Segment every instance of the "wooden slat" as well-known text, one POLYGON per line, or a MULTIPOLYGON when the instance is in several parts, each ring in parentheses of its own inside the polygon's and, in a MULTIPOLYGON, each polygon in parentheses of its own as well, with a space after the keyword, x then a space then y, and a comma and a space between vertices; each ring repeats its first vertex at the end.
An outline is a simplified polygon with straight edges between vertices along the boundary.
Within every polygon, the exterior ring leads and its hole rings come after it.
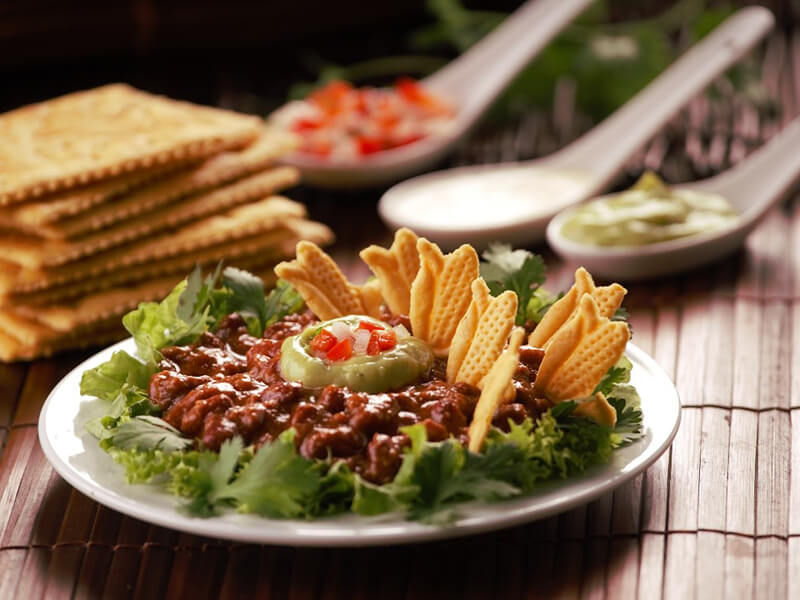
POLYGON ((759 404, 760 392, 758 378, 753 375, 760 372, 761 351, 761 335, 762 307, 759 301, 747 298, 737 297, 734 306, 734 323, 735 335, 732 349, 734 364, 732 405, 736 407, 749 408, 757 408, 759 404))
POLYGON ((790 495, 788 512, 789 514, 788 535, 800 535, 800 410, 794 408, 791 412, 791 421, 790 425, 791 437, 791 449, 789 470, 790 472, 790 495))
POLYGON ((699 599, 710 598, 723 598, 725 589, 725 534, 718 532, 700 531, 697 535, 697 543, 695 592, 693 596, 699 599))
POLYGON ((627 537, 612 538, 610 542, 610 551, 607 576, 606 594, 607 598, 635 598, 637 594, 639 571, 640 542, 638 537, 627 537))
POLYGON ((709 407, 702 410, 701 437, 702 441, 698 493, 699 498, 697 526, 701 529, 724 531, 726 522, 725 512, 728 474, 728 450, 730 438, 730 410, 709 407))
POLYGON ((725 531, 746 535, 755 535, 755 506, 756 490, 755 486, 757 438, 758 434, 758 415, 750 410, 733 409, 731 413, 730 434, 730 442, 728 452, 728 471, 725 531))
POLYGON ((667 537, 666 546, 666 559, 664 569, 664 599, 669 600, 675 600, 689 598, 694 595, 696 577, 697 533, 672 533, 667 537))
POLYGON ((788 581, 787 566, 787 541, 783 539, 767 537, 768 538, 758 538, 755 543, 756 554, 755 575, 755 594, 757 598, 787 598, 788 581))
POLYGON ((759 408, 763 409, 778 408, 790 408, 792 341, 787 333, 791 331, 788 305, 783 300, 769 300, 764 302, 762 310, 763 318, 762 325, 761 358, 759 373, 759 408))
POLYGON ((789 469, 791 454, 791 421, 788 412, 772 410, 760 413, 758 423, 757 471, 756 478, 757 509, 756 531, 759 536, 785 536, 789 529, 789 492, 790 476, 789 469))
POLYGON ((788 541, 788 553, 787 566, 788 578, 787 587, 788 591, 787 598, 796 598, 800 597, 800 538, 796 537, 791 537, 788 541))
POLYGON ((725 550, 725 590, 727 598, 753 598, 755 568, 755 540, 749 537, 727 534, 725 550))
POLYGON ((662 534, 656 534, 644 533, 641 537, 641 549, 638 586, 638 598, 645 600, 661 597, 664 577, 665 551, 666 536, 662 534))
POLYGON ((668 524, 669 530, 694 531, 697 527, 701 429, 702 417, 702 409, 696 408, 683 408, 681 414, 681 424, 672 446, 672 456, 669 489, 669 507, 668 524))

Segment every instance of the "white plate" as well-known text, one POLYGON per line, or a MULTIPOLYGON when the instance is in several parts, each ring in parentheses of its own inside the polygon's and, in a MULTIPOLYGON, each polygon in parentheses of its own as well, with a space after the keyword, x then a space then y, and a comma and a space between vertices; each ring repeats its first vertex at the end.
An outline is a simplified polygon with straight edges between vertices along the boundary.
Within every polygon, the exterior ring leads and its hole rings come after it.
POLYGON ((448 526, 429 526, 407 521, 397 514, 366 517, 351 514, 308 521, 276 520, 230 512, 211 518, 194 518, 177 511, 181 500, 151 485, 127 485, 122 470, 84 429, 85 421, 105 413, 108 403, 79 395, 79 384, 82 372, 107 360, 115 350, 136 351, 133 342, 129 339, 106 349, 88 359, 63 378, 50 394, 40 414, 39 439, 45 454, 57 472, 77 489, 98 502, 130 516, 155 524, 200 535, 248 542, 305 546, 360 546, 407 543, 453 537, 499 529, 542 518, 587 502, 632 478, 652 464, 669 446, 679 426, 680 404, 676 389, 664 371, 643 351, 629 343, 626 355, 633 361, 632 382, 641 394, 646 436, 634 444, 616 451, 608 464, 594 468, 582 476, 546 484, 533 494, 500 503, 467 503, 459 508, 460 519, 448 526))

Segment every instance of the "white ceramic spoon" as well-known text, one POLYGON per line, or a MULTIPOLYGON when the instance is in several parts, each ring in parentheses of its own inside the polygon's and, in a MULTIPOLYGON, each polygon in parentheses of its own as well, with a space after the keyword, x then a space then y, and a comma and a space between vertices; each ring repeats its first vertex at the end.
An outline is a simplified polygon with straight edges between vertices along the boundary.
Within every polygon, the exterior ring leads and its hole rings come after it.
POLYGON ((494 30, 459 57, 421 82, 429 90, 453 102, 459 111, 446 134, 427 137, 409 145, 344 162, 333 162, 297 152, 282 162, 299 167, 305 182, 324 187, 354 187, 389 183, 420 172, 432 166, 450 150, 454 144, 464 137, 483 113, 513 79, 549 41, 593 0, 529 0, 494 30))
POLYGON ((576 207, 565 210, 552 220, 547 229, 547 239, 558 254, 572 262, 582 265, 599 278, 624 280, 645 279, 677 272, 710 263, 736 250, 769 210, 791 187, 800 177, 800 118, 799 116, 764 146, 733 168, 719 175, 697 182, 676 186, 703 192, 717 193, 727 198, 740 211, 740 219, 731 227, 712 233, 634 247, 600 247, 581 244, 561 236, 561 229, 576 207))
POLYGON ((496 165, 482 165, 450 169, 412 178, 393 187, 381 198, 378 209, 383 220, 392 228, 406 226, 447 248, 466 242, 481 247, 494 240, 503 240, 520 246, 542 240, 548 222, 561 210, 595 195, 605 188, 637 149, 655 134, 676 111, 737 60, 769 31, 774 21, 772 14, 762 7, 749 7, 738 11, 686 53, 631 100, 587 134, 552 155, 531 161, 496 165))

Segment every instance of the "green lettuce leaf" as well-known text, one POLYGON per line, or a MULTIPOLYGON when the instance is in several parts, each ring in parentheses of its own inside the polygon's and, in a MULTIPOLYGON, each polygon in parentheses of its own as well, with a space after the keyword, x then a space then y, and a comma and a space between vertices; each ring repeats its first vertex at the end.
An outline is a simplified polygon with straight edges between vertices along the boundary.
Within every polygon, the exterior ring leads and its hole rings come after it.
POLYGON ((124 383, 143 389, 147 389, 150 377, 156 371, 154 363, 144 363, 124 351, 118 351, 113 353, 111 358, 97 367, 85 371, 82 375, 80 385, 80 394, 93 396, 106 400, 113 400, 118 395, 124 383))
POLYGON ((118 448, 125 449, 136 448, 146 450, 160 449, 167 451, 173 451, 186 449, 193 445, 193 440, 185 437, 176 429, 160 418, 150 415, 143 415, 130 418, 121 419, 108 438, 109 443, 118 448))

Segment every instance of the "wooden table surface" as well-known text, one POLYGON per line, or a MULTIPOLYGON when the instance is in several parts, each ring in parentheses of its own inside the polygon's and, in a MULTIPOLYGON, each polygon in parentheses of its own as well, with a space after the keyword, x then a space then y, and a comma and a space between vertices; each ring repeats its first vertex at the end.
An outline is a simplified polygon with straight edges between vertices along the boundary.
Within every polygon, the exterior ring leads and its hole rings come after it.
MULTIPOLYGON (((631 285, 628 301, 635 343, 653 356, 675 381, 683 403, 681 427, 670 450, 643 475, 583 507, 527 525, 483 535, 419 545, 357 549, 309 549, 241 544, 184 534, 128 518, 83 496, 58 476, 41 453, 36 428, 40 406, 56 382, 88 354, 74 353, 26 364, 0 365, 0 598, 245 598, 578 598, 800 598, 800 211, 796 195, 768 215, 740 253, 715 265, 683 276, 631 285)), ((735 163, 800 111, 800 42, 776 36, 764 52, 764 84, 782 110, 768 118, 735 97, 712 101, 700 97, 632 161, 626 171, 630 177, 646 167, 656 168, 673 181, 712 173, 735 163)), ((385 241, 389 235, 374 215, 377 193, 335 194, 300 188, 290 195, 308 202, 313 216, 331 224, 339 236, 332 252, 354 279, 365 276, 366 270, 353 260, 353 251, 372 241, 385 241)), ((542 154, 578 135, 585 126, 560 116, 533 115, 509 129, 484 128, 453 160, 459 162, 503 160, 542 154)), ((549 266, 548 286, 556 290, 568 286, 572 269, 541 247, 549 266)))

